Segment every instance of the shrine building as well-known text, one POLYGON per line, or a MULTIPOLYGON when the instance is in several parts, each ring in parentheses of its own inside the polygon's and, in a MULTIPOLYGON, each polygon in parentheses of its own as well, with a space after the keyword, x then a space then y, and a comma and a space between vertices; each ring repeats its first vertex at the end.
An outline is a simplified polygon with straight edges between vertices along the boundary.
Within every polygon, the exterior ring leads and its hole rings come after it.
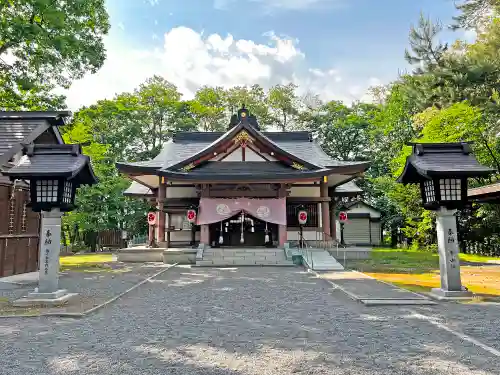
POLYGON ((261 131, 256 118, 244 106, 232 117, 226 132, 177 132, 165 145, 157 157, 149 161, 116 163, 118 170, 134 181, 124 194, 140 198, 154 199, 157 211, 157 218, 154 245, 163 248, 172 248, 190 245, 221 248, 228 247, 268 247, 283 248, 287 242, 299 240, 300 233, 297 212, 302 210, 307 212, 307 221, 303 226, 302 237, 307 241, 326 240, 336 238, 335 202, 342 197, 357 196, 361 190, 351 181, 362 175, 369 166, 369 162, 332 160, 307 131, 279 132, 261 131))

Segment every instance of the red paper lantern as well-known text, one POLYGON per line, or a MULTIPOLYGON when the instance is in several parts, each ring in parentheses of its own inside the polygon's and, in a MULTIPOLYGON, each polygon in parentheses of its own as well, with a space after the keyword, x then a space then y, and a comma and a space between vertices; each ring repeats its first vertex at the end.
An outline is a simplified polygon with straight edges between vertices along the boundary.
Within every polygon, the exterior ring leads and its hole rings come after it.
POLYGON ((348 218, 347 212, 340 212, 339 215, 339 221, 341 222, 345 222, 349 219, 348 218))
POLYGON ((147 216, 147 220, 149 225, 155 225, 156 223, 156 213, 152 212, 149 212, 147 216))
POLYGON ((298 221, 300 225, 302 225, 306 224, 308 218, 308 214, 307 211, 303 210, 300 210, 298 213, 298 221))
POLYGON ((188 221, 191 223, 195 223, 197 215, 196 210, 192 209, 189 209, 187 212, 186 216, 188 221))

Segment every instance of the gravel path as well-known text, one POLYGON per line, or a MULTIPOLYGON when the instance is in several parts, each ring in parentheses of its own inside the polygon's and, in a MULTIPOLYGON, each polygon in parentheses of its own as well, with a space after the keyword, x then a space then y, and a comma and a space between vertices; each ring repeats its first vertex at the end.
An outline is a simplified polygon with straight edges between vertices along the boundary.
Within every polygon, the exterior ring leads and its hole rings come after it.
POLYGON ((70 292, 78 292, 80 296, 68 306, 63 307, 18 309, 10 307, 5 307, 4 301, 13 301, 26 295, 34 290, 36 283, 25 285, 17 285, 0 282, 0 315, 7 315, 24 312, 29 313, 33 311, 46 313, 49 312, 82 313, 102 303, 127 290, 136 284, 165 268, 164 263, 127 264, 121 263, 115 263, 109 269, 89 268, 87 272, 79 271, 66 271, 61 273, 59 283, 60 288, 68 290, 70 292))
MULTIPOLYGON (((429 323, 412 317, 410 308, 401 307, 366 307, 350 300, 342 292, 332 290, 328 283, 296 268, 265 268, 209 269, 172 268, 152 282, 137 289, 118 302, 83 320, 49 318, 0 320, 0 371, 1 375, 36 374, 121 374, 173 374, 261 375, 270 374, 350 374, 354 375, 381 374, 420 374, 487 375, 500 373, 500 358, 429 323)), ((422 315, 436 315, 439 310, 434 307, 418 309, 422 315)), ((445 305, 442 319, 448 319, 447 314, 455 310, 445 305)), ((476 319, 490 319, 493 315, 485 317, 477 310, 476 319)))

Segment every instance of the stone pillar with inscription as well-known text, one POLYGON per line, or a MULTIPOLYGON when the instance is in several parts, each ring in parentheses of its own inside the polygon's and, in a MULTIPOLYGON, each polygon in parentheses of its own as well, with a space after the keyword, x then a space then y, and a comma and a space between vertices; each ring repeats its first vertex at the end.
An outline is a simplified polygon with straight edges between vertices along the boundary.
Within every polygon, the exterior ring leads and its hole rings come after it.
POLYGON ((463 287, 461 281, 460 268, 459 251, 456 220, 456 210, 450 210, 442 207, 436 212, 437 216, 436 222, 439 259, 440 267, 441 287, 432 289, 432 294, 437 297, 442 299, 451 298, 469 298, 473 295, 463 287))
POLYGON ((30 306, 38 304, 48 306, 61 304, 78 295, 77 293, 68 293, 67 290, 59 289, 59 270, 60 264, 59 259, 60 251, 61 229, 61 219, 63 214, 58 208, 54 208, 50 211, 41 211, 41 222, 39 252, 39 281, 37 289, 24 297, 13 302, 13 306, 30 306))

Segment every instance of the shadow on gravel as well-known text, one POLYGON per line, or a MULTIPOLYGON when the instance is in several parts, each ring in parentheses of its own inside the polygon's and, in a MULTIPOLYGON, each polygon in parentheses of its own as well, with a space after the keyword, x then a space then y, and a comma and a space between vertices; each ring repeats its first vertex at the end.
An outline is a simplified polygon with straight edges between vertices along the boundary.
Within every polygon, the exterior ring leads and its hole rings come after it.
MULTIPOLYGON (((394 374, 445 375, 484 375, 497 374, 500 363, 498 358, 424 321, 413 318, 409 309, 401 307, 366 307, 349 299, 341 292, 299 268, 282 268, 194 269, 176 267, 163 274, 155 281, 136 290, 119 302, 84 320, 41 319, 26 321, 0 321, 0 365, 4 375, 24 373, 33 368, 39 369, 37 374, 54 375, 85 370, 85 374, 201 374, 234 375, 289 374, 390 375, 394 374)), ((466 308, 459 313, 447 304, 419 309, 423 315, 437 315, 440 310, 443 320, 451 313, 455 319, 466 312, 466 308)), ((479 312, 475 312, 477 323, 481 324, 479 312)), ((492 310, 488 319, 495 317, 492 310)))

